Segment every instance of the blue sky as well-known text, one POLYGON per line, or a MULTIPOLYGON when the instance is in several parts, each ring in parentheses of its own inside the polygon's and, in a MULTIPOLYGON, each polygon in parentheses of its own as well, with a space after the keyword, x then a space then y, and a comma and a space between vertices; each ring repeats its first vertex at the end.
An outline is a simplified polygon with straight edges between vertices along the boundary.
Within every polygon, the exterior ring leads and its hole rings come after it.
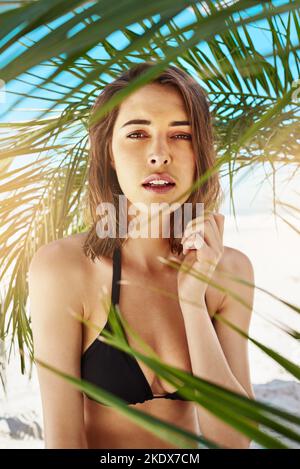
MULTIPOLYGON (((67 90, 65 86, 72 87, 76 86, 79 82, 73 75, 65 73, 56 78, 57 85, 53 84, 47 91, 38 89, 39 84, 53 69, 43 64, 33 68, 30 72, 32 75, 24 74, 6 85, 6 99, 4 103, 0 103, 1 114, 0 121, 4 122, 28 120, 37 117, 42 109, 48 109, 53 103, 52 99, 56 99, 60 96, 59 92, 67 90), (20 98, 10 93, 28 93, 28 97, 18 104, 8 113, 8 109, 20 98), (30 82, 29 86, 25 81, 30 82)), ((243 214, 270 211, 272 201, 272 190, 269 182, 261 183, 265 175, 271 169, 258 166, 248 174, 248 170, 240 173, 236 178, 234 194, 237 213, 243 214)), ((252 24, 248 26, 251 38, 258 51, 264 54, 270 52, 272 44, 266 21, 261 21, 257 24, 252 24)), ((127 40, 119 30, 107 37, 108 41, 120 50, 126 46, 127 40)), ((5 64, 21 53, 25 46, 17 43, 8 52, 1 57, 1 64, 5 64)), ((49 32, 47 28, 43 26, 24 38, 23 43, 29 45, 32 41, 36 42, 49 32)), ((181 26, 191 23, 193 19, 191 11, 188 7, 184 12, 177 16, 176 23, 181 26)), ((90 57, 101 59, 109 58, 101 45, 90 51, 90 57)), ((201 49, 214 61, 207 44, 201 43, 201 49)), ((228 192, 228 178, 222 178, 223 191, 228 192)), ((229 198, 227 197, 223 206, 224 213, 229 213, 229 198)), ((52 23, 52 28, 56 27, 70 15, 70 13, 63 18, 52 23)), ((296 45, 296 37, 295 30, 291 29, 291 43, 296 45)), ((137 33, 141 33, 139 25, 131 25, 130 28, 137 33)), ((24 164, 24 158, 17 158, 13 166, 24 164)), ((81 28, 73 29, 71 34, 75 34, 81 28)), ((103 79, 110 81, 110 77, 103 75, 103 79)), ((282 15, 283 22, 288 15, 282 15)), ((27 163, 31 157, 25 156, 27 163)), ((91 89, 89 84, 84 90, 91 89)), ((282 75, 285 71, 281 70, 278 72, 282 75)), ((295 69, 295 65, 291 63, 291 67, 295 69)), ((275 4, 287 3, 282 1, 275 4)), ((54 112, 48 115, 55 116, 54 112)), ((76 99, 81 99, 79 94, 76 99)))

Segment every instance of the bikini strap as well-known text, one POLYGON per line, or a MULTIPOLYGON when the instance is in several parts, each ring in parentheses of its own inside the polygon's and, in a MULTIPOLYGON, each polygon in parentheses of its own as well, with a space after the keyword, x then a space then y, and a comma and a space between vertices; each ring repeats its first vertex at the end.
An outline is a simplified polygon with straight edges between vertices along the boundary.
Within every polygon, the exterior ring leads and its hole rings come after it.
POLYGON ((113 271, 112 284, 112 288, 111 301, 113 305, 115 305, 119 303, 120 290, 120 284, 118 283, 121 278, 121 251, 119 247, 114 248, 113 259, 113 271))

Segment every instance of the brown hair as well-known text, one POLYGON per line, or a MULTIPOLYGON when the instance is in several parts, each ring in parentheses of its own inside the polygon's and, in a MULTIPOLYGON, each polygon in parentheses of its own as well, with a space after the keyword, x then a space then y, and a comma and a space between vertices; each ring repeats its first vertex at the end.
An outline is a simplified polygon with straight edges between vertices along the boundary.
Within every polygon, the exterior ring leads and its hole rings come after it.
MULTIPOLYGON (((118 226, 119 217, 118 196, 123 193, 119 185, 116 173, 110 163, 112 153, 111 144, 113 129, 119 110, 119 106, 115 106, 110 112, 90 125, 89 131, 90 141, 90 162, 88 178, 88 206, 92 222, 83 247, 85 255, 93 260, 101 256, 111 257, 115 247, 120 246, 125 242, 125 238, 118 238, 118 226), (97 235, 96 228, 98 217, 96 210, 97 206, 104 202, 108 202, 114 205, 116 212, 116 220, 110 220, 117 227, 116 238, 101 238, 97 235)), ((212 120, 209 109, 209 104, 204 90, 190 75, 178 67, 170 65, 151 83, 166 84, 175 86, 181 94, 191 123, 193 149, 196 156, 196 174, 195 181, 208 170, 213 168, 216 160, 214 145, 212 120)), ((200 202, 204 203, 205 210, 217 210, 219 206, 221 191, 218 172, 214 171, 197 189, 192 192, 186 202, 192 203, 192 217, 195 217, 195 204, 200 202)), ((138 64, 127 70, 111 83, 107 84, 98 97, 92 109, 92 113, 102 107, 114 94, 123 89, 133 80, 155 65, 155 61, 147 61, 138 64)), ((174 237, 174 211, 170 217, 170 246, 172 253, 181 253, 182 249, 179 238, 174 237)))

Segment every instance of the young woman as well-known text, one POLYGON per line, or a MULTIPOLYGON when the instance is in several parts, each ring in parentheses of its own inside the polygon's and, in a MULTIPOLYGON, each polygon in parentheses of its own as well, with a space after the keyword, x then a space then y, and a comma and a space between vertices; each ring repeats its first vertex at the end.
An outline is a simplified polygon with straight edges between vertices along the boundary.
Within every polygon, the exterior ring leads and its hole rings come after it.
MULTIPOLYGON (((221 190, 216 170, 195 190, 191 190, 192 184, 215 164, 213 133, 207 98, 201 86, 185 72, 172 65, 157 78, 134 92, 113 110, 90 124, 89 204, 92 221, 89 231, 54 241, 40 248, 34 256, 29 269, 29 288, 35 356, 69 374, 89 380, 127 401, 128 405, 207 438, 227 448, 249 448, 249 439, 225 424, 203 408, 183 398, 172 385, 159 377, 141 361, 134 359, 97 339, 97 332, 76 319, 73 313, 81 315, 103 329, 109 327, 107 313, 102 303, 103 286, 124 318, 163 361, 248 397, 254 398, 249 369, 247 340, 213 316, 218 313, 248 333, 253 301, 253 289, 232 280, 224 271, 254 283, 253 270, 249 257, 238 250, 223 246, 224 215, 217 213, 221 190), (159 235, 145 237, 121 236, 117 228, 115 237, 99 237, 99 203, 108 202, 116 209, 114 220, 119 228, 119 195, 126 198, 128 210, 125 217, 128 227, 134 218, 132 208, 141 204, 148 209, 155 203, 172 204, 176 199, 180 208, 189 202, 194 209, 198 203, 204 204, 205 216, 193 216, 180 236, 174 232, 175 218, 171 210, 170 236, 163 235, 167 220, 166 212, 159 218, 159 235), (199 280, 162 262, 162 258, 188 264, 202 273, 223 289, 214 287, 211 282, 199 280), (244 306, 231 295, 224 293, 224 288, 238 295, 251 307, 244 306), (155 292, 156 287, 170 293, 175 297, 155 292), (158 180, 165 180, 164 189, 157 188, 158 180), (127 284, 121 285, 118 280, 127 280, 127 284)), ((175 448, 170 444, 136 425, 108 405, 94 401, 45 368, 37 366, 42 399, 46 448, 175 448)), ((93 111, 97 112, 112 96, 154 64, 145 62, 130 69, 106 86, 96 101, 93 111)), ((130 336, 129 345, 143 353, 143 349, 130 336)))

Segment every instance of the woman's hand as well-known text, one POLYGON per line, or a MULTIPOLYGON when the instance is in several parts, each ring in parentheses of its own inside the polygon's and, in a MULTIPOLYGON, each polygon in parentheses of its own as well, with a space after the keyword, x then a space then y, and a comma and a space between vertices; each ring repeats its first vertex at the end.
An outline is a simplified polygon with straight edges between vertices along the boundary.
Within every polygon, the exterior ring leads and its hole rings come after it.
POLYGON ((180 268, 177 275, 177 280, 179 300, 181 305, 187 304, 180 300, 187 300, 197 302, 205 301, 205 293, 208 285, 206 281, 202 281, 185 271, 193 268, 206 278, 210 279, 224 251, 223 242, 224 215, 211 212, 206 212, 205 214, 190 221, 187 225, 181 243, 183 246, 183 253, 184 257, 180 268))

